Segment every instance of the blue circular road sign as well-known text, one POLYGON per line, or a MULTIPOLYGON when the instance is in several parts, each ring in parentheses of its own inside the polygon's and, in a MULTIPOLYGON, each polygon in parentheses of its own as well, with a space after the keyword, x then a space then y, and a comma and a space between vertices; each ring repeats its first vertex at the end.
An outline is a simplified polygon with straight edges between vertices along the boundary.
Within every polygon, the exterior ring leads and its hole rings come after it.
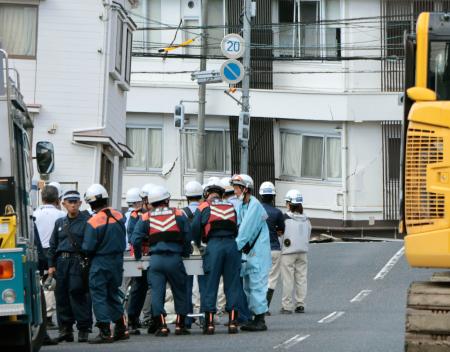
POLYGON ((221 75, 223 80, 230 84, 237 84, 237 83, 241 82, 244 76, 244 68, 242 64, 237 60, 233 59, 229 59, 222 64, 221 69, 221 75))

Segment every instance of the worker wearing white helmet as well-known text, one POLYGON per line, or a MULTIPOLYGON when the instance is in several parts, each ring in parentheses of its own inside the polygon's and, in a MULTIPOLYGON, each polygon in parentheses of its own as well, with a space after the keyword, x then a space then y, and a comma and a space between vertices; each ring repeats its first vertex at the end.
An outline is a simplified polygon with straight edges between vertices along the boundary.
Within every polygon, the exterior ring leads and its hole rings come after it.
POLYGON ((126 247, 125 217, 118 211, 108 207, 109 194, 101 184, 94 184, 87 189, 85 196, 85 200, 90 206, 94 213, 87 223, 82 248, 92 259, 89 276, 89 284, 94 312, 99 330, 99 335, 89 343, 107 343, 117 340, 129 339, 129 335, 125 322, 124 310, 122 305, 120 288, 123 277, 123 253, 126 247), (115 322, 114 335, 111 336, 110 326, 111 322, 115 322))
MULTIPOLYGON (((147 270, 143 270, 141 276, 131 278, 130 285, 131 285, 127 310, 129 335, 140 335, 140 330, 139 329, 140 325, 139 318, 144 307, 149 289, 147 281, 147 270)), ((148 184, 141 189, 136 187, 128 190, 126 196, 126 201, 130 207, 128 211, 125 215, 127 219, 126 225, 127 233, 127 249, 130 249, 130 254, 133 255, 134 251, 133 247, 130 244, 133 231, 136 224, 142 214, 148 210, 143 209, 143 200, 141 196, 142 191, 146 194, 152 185, 148 184)), ((149 249, 148 243, 144 243, 142 249, 144 255, 148 255, 149 249)), ((145 311, 150 312, 149 300, 145 310, 145 311)), ((152 314, 146 313, 150 316, 152 314)))
POLYGON ((285 314, 289 314, 293 312, 300 313, 304 312, 306 292, 307 292, 307 255, 311 230, 311 225, 309 220, 303 213, 303 198, 301 194, 298 190, 290 190, 286 197, 287 199, 288 211, 285 215, 285 231, 282 238, 281 259, 281 274, 283 283, 282 306, 281 313, 285 314), (291 295, 294 290, 294 303, 291 295))
POLYGON ((234 192, 234 188, 231 184, 231 178, 229 177, 225 177, 221 179, 221 183, 224 189, 225 189, 223 197, 223 199, 233 204, 234 207, 237 208, 239 201, 234 192))
POLYGON ((135 250, 135 259, 140 260, 142 255, 141 248, 143 239, 148 237, 151 253, 148 274, 149 285, 152 289, 152 311, 154 318, 158 323, 158 327, 156 331, 156 336, 166 336, 170 333, 165 320, 166 313, 164 309, 164 305, 166 290, 166 283, 170 284, 174 298, 177 317, 175 331, 176 336, 190 334, 185 325, 186 316, 188 312, 187 291, 187 276, 182 257, 188 257, 191 249, 190 225, 180 209, 169 208, 170 194, 164 186, 155 186, 147 194, 148 202, 152 205, 152 210, 144 214, 137 224, 131 240, 135 250))
POLYGON ((260 187, 259 192, 262 200, 262 204, 268 215, 267 222, 269 230, 272 262, 272 266, 269 275, 269 279, 267 295, 268 307, 270 304, 280 273, 281 246, 279 237, 284 233, 285 224, 284 223, 284 215, 279 209, 274 206, 276 192, 274 184, 268 181, 262 183, 260 187))
POLYGON ((222 199, 224 190, 219 178, 209 179, 204 189, 205 201, 199 206, 192 224, 192 231, 194 239, 198 246, 202 242, 207 244, 203 262, 206 274, 206 288, 202 302, 205 313, 205 322, 203 330, 204 334, 212 335, 215 331, 214 316, 217 311, 217 298, 220 279, 222 276, 226 289, 226 309, 229 313, 228 333, 238 333, 237 325, 240 288, 240 280, 239 275, 241 267, 241 257, 235 241, 237 234, 237 219, 236 212, 232 204, 222 199))
POLYGON ((239 231, 236 240, 238 247, 246 255, 246 261, 243 265, 243 272, 244 290, 247 296, 248 306, 254 315, 254 319, 241 327, 242 330, 249 331, 262 331, 267 330, 264 317, 268 309, 267 299, 268 283, 268 277, 272 262, 270 249, 269 232, 266 220, 268 216, 265 210, 261 204, 252 194, 254 187, 253 179, 248 175, 243 174, 233 176, 231 182, 234 188, 236 196, 243 202, 238 207, 238 217, 239 231))

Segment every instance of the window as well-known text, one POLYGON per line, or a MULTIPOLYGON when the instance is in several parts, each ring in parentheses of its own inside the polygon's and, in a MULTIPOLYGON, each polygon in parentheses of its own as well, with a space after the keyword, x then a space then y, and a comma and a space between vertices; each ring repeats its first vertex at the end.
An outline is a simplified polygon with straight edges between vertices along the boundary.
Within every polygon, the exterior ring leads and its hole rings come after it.
POLYGON ((161 30, 156 29, 161 26, 161 0, 142 0, 138 2, 138 7, 132 10, 132 17, 137 26, 138 30, 134 33, 133 50, 137 52, 141 52, 145 53, 150 52, 156 52, 166 45, 161 43, 161 30), (140 30, 138 29, 149 28, 156 28, 152 30, 140 30))
MULTIPOLYGON (((205 171, 224 173, 231 170, 231 158, 230 135, 228 131, 220 130, 207 130, 205 138, 205 148, 206 152, 205 165, 205 171)), ((196 138, 196 132, 193 130, 187 130, 184 136, 185 164, 186 171, 196 171, 196 157, 197 153, 196 138)))
POLYGON ((115 61, 115 69, 119 74, 120 75, 122 71, 122 66, 123 44, 123 20, 120 15, 117 15, 116 28, 116 40, 115 61))
POLYGON ((326 180, 341 179, 341 142, 340 137, 334 136, 314 135, 304 134, 293 132, 281 131, 281 175, 286 177, 316 179, 326 180))
POLYGON ((341 33, 340 28, 332 21, 340 19, 340 0, 278 0, 278 20, 279 24, 274 30, 274 42, 278 42, 279 50, 274 54, 278 56, 298 56, 316 59, 322 56, 339 58, 341 55, 341 33), (330 21, 320 24, 322 18, 330 21))
MULTIPOLYGON (((212 27, 208 29, 208 40, 207 55, 222 55, 220 47, 220 43, 225 34, 224 23, 224 7, 223 0, 208 0, 208 27, 212 27)), ((195 31, 200 32, 200 29, 195 31)))
POLYGON ((429 62, 428 79, 428 88, 436 92, 438 100, 450 100, 450 43, 443 41, 438 42, 433 40, 430 44, 429 62))
POLYGON ((133 43, 132 37, 133 35, 131 30, 127 26, 127 31, 126 50, 125 71, 125 79, 126 83, 130 84, 131 72, 131 66, 132 46, 132 41, 133 43))
POLYGON ((162 166, 162 128, 136 127, 128 127, 126 133, 127 145, 133 150, 135 154, 133 158, 127 159, 126 167, 130 170, 135 170, 150 171, 156 169, 160 169, 162 166))
POLYGON ((12 57, 27 58, 36 58, 37 27, 37 14, 38 10, 36 6, 17 5, 7 4, 0 4, 0 41, 3 45, 5 49, 12 57))

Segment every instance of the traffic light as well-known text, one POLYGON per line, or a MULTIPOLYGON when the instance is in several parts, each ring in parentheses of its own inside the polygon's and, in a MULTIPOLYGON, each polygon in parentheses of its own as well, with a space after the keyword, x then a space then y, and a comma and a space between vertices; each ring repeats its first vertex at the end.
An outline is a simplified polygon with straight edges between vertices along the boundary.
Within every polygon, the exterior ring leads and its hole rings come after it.
POLYGON ((239 116, 238 138, 238 140, 244 141, 248 141, 250 136, 250 113, 248 112, 241 112, 239 116))
POLYGON ((183 129, 184 127, 184 106, 181 104, 175 106, 174 117, 174 126, 177 128, 183 129))

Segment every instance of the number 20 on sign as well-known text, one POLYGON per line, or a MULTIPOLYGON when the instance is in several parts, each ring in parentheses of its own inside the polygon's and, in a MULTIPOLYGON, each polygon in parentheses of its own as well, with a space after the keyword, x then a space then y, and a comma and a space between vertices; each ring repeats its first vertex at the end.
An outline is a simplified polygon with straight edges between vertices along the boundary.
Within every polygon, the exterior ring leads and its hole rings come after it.
POLYGON ((245 48, 244 45, 244 41, 242 37, 238 34, 232 33, 233 34, 229 34, 224 37, 221 43, 221 50, 224 56, 231 59, 236 59, 241 58, 244 53, 245 48))

